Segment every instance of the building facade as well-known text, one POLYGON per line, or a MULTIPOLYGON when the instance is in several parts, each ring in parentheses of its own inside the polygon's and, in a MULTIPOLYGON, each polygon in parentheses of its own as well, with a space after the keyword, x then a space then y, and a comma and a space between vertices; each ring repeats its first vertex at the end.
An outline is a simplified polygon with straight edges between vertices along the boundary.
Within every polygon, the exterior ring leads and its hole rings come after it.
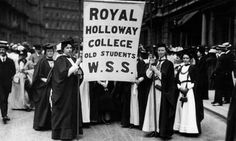
POLYGON ((187 47, 191 46, 204 45, 210 47, 214 45, 221 44, 224 42, 230 42, 235 48, 236 44, 236 0, 147 0, 142 28, 141 37, 141 43, 147 46, 148 45, 155 44, 161 42, 166 43, 167 45, 187 47))
POLYGON ((45 42, 50 42, 57 43, 69 37, 71 37, 77 41, 80 41, 82 38, 82 10, 82 1, 80 0, 44 0, 43 11, 43 21, 45 28, 45 42))
POLYGON ((41 15, 41 1, 39 0, 20 0, 22 1, 16 0, 1 0, 0 3, 0 40, 6 40, 9 42, 19 43, 26 41, 30 43, 41 43, 43 39, 43 30, 44 28, 42 22, 41 15))

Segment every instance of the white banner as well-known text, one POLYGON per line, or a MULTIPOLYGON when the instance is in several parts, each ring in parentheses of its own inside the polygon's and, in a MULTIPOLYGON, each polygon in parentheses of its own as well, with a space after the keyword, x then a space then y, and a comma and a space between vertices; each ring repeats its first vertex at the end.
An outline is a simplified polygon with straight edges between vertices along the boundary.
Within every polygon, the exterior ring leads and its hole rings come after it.
POLYGON ((145 3, 136 1, 101 1, 89 0, 84 2, 84 12, 83 43, 83 63, 84 79, 87 81, 105 80, 122 81, 134 81, 137 74, 137 56, 140 33, 143 14, 144 8, 145 3))

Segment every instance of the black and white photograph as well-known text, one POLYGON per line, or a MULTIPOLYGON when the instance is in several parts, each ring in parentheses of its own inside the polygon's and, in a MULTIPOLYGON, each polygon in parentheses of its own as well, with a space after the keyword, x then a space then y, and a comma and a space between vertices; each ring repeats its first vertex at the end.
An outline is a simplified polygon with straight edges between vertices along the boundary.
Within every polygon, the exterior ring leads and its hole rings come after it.
POLYGON ((236 141, 236 0, 0 0, 0 137, 0 141, 236 141))

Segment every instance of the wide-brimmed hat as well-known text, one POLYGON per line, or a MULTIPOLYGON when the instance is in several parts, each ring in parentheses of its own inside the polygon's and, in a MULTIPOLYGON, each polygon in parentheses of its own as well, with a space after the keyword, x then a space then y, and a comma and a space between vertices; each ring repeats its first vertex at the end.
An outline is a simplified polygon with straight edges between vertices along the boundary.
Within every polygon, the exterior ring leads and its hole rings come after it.
POLYGON ((213 48, 212 48, 207 52, 210 53, 217 53, 217 50, 213 48))
POLYGON ((8 42, 6 41, 0 40, 0 48, 3 48, 8 49, 8 42))
POLYGON ((220 45, 217 45, 216 48, 218 50, 228 50, 232 45, 228 42, 226 42, 220 45))

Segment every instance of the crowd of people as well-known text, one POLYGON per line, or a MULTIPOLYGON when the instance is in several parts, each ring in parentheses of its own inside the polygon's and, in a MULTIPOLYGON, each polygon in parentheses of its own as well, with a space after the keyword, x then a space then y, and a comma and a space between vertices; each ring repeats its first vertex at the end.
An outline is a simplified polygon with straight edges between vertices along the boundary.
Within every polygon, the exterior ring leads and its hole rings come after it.
MULTIPOLYGON (((203 99, 209 99, 208 90, 215 89, 215 98, 212 102, 212 106, 221 106, 226 103, 234 102, 234 97, 231 99, 234 86, 232 75, 234 68, 234 56, 231 50, 232 46, 229 42, 212 47, 208 50, 202 46, 185 48, 177 47, 168 47, 164 44, 159 44, 155 45, 149 50, 140 45, 138 50, 137 67, 137 74, 135 82, 128 82, 101 80, 88 82, 83 80, 83 62, 81 52, 74 46, 74 40, 70 38, 58 44, 33 45, 32 49, 28 43, 16 44, 9 44, 4 41, 0 41, 0 105, 3 122, 6 124, 10 119, 7 114, 8 102, 12 109, 34 111, 34 116, 33 129, 38 131, 47 130, 52 130, 52 139, 71 140, 78 137, 78 135, 83 133, 82 128, 87 128, 96 124, 108 124, 119 121, 123 128, 136 128, 147 133, 145 137, 159 137, 165 139, 170 139, 175 132, 184 135, 197 136, 201 134, 201 122, 204 118, 203 103, 203 99)), ((233 112, 229 112, 230 116, 228 122, 227 134, 228 138, 234 135, 235 129, 231 123, 235 119, 233 112)), ((230 111, 235 111, 232 107, 230 111)))

